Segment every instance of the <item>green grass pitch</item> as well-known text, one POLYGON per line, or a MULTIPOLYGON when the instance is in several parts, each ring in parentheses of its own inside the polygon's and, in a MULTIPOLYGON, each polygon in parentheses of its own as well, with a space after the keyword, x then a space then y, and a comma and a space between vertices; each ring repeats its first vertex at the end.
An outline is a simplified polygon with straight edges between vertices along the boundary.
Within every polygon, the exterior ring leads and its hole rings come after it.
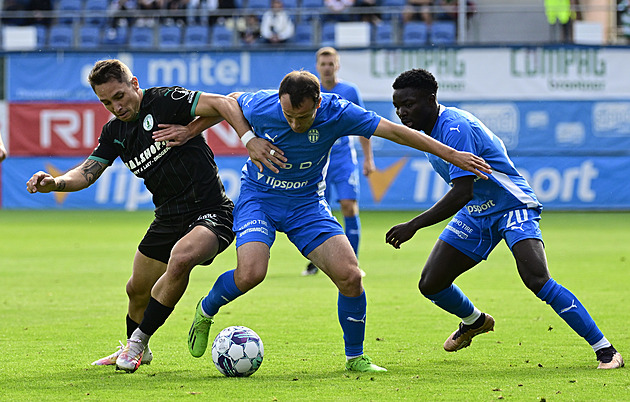
MULTIPOLYGON (((284 401, 307 400, 339 401, 392 400, 496 400, 549 401, 630 400, 630 377, 627 370, 596 370, 597 363, 590 347, 521 283, 511 256, 503 242, 488 259, 456 281, 482 311, 490 312, 496 319, 495 332, 478 336, 470 347, 456 353, 443 352, 442 343, 459 322, 423 298, 416 288, 421 268, 443 224, 421 231, 398 251, 384 244, 384 234, 391 226, 414 216, 412 212, 363 212, 360 258, 368 300, 368 323, 364 351, 389 372, 369 375, 344 372, 343 337, 336 316, 337 289, 322 273, 310 278, 299 276, 306 262, 281 233, 272 251, 268 278, 259 286, 219 311, 210 336, 231 325, 245 325, 255 330, 264 341, 265 355, 261 368, 250 378, 225 378, 217 372, 208 353, 198 360, 190 356, 185 342, 197 300, 206 294, 219 274, 235 266, 235 250, 232 246, 209 267, 195 267, 188 290, 166 323, 151 340, 154 362, 132 374, 116 373, 113 367, 92 367, 89 363, 110 353, 123 338, 127 299, 124 289, 136 247, 152 218, 152 212, 74 211, 0 211, 0 400, 136 400, 140 401, 201 400, 284 401)), ((544 213, 541 223, 552 276, 578 296, 606 336, 626 358, 630 358, 630 337, 627 330, 630 299, 630 213, 544 213)))

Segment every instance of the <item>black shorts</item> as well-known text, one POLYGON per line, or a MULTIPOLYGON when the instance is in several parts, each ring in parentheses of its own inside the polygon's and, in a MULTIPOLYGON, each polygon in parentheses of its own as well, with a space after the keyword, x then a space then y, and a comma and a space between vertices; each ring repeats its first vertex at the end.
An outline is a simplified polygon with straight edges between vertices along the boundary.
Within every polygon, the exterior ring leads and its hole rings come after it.
MULTIPOLYGON (((233 241, 235 236, 232 229, 233 219, 233 203, 229 201, 213 209, 208 209, 189 214, 169 217, 155 217, 137 249, 145 256, 168 264, 171 251, 175 244, 195 227, 201 225, 212 231, 217 237, 219 241, 219 248, 217 255, 224 251, 233 241)), ((201 265, 210 265, 214 258, 201 263, 201 265)))

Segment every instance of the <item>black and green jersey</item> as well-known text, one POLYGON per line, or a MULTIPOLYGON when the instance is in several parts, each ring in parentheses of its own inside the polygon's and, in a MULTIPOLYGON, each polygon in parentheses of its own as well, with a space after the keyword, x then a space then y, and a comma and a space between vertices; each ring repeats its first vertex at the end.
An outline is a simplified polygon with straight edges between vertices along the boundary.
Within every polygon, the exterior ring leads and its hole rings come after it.
POLYGON ((152 138, 152 132, 158 130, 158 123, 186 125, 194 119, 194 112, 201 93, 178 87, 157 87, 144 90, 137 120, 126 122, 113 118, 103 127, 98 145, 89 158, 111 165, 117 157, 137 176, 143 179, 148 190, 152 193, 156 216, 178 215, 203 209, 229 202, 218 174, 218 169, 214 160, 214 155, 202 136, 197 136, 181 146, 167 147, 165 142, 155 142, 152 138))

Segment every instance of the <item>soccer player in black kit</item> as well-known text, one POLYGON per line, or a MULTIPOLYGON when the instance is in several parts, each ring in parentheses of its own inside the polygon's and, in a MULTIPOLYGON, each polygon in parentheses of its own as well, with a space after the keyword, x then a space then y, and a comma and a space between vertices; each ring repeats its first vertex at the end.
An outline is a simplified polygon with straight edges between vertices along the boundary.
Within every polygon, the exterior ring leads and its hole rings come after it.
POLYGON ((43 171, 35 173, 27 183, 29 193, 58 191, 69 192, 88 188, 118 156, 134 174, 143 179, 147 188, 152 194, 155 207, 155 218, 138 247, 134 260, 132 274, 126 286, 129 302, 126 320, 128 342, 111 355, 95 361, 93 365, 116 365, 117 369, 133 372, 142 364, 148 364, 153 357, 148 345, 150 336, 164 323, 185 291, 192 268, 197 265, 207 265, 233 241, 232 222, 233 203, 225 194, 212 151, 201 136, 194 137, 181 146, 172 147, 165 141, 154 141, 152 137, 161 125, 176 124, 184 126, 199 116, 207 120, 209 125, 225 119, 241 136, 251 131, 236 100, 225 96, 192 91, 179 87, 158 87, 143 90, 127 66, 118 60, 103 60, 96 63, 89 74, 88 80, 98 98, 115 117, 103 127, 98 146, 82 164, 57 178, 43 171))

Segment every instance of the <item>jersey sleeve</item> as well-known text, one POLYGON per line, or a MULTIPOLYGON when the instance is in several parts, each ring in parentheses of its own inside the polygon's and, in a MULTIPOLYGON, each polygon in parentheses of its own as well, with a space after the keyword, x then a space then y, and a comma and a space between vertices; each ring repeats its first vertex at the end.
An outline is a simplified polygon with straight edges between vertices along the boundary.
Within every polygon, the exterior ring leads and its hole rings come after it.
POLYGON ((114 161, 119 155, 113 143, 111 136, 110 124, 108 122, 103 128, 101 134, 99 138, 99 143, 88 158, 99 162, 104 163, 111 165, 114 161))
MULTIPOLYGON (((443 130, 445 131, 444 140, 445 144, 459 151, 477 154, 474 144, 472 132, 472 129, 468 121, 461 119, 463 120, 454 120, 444 125, 443 130)), ((451 180, 461 177, 474 175, 474 173, 464 170, 450 163, 449 168, 449 173, 451 180)))
POLYGON ((369 139, 374 133, 381 120, 381 116, 372 111, 368 111, 362 107, 358 106, 351 102, 344 100, 340 100, 340 105, 346 103, 343 108, 343 112, 340 113, 339 121, 341 125, 338 131, 344 135, 358 135, 369 139))
POLYGON ((196 116, 195 111, 201 95, 201 92, 197 91, 193 91, 180 87, 171 87, 160 97, 164 103, 162 107, 166 110, 170 111, 173 115, 173 121, 180 121, 189 119, 196 116))

